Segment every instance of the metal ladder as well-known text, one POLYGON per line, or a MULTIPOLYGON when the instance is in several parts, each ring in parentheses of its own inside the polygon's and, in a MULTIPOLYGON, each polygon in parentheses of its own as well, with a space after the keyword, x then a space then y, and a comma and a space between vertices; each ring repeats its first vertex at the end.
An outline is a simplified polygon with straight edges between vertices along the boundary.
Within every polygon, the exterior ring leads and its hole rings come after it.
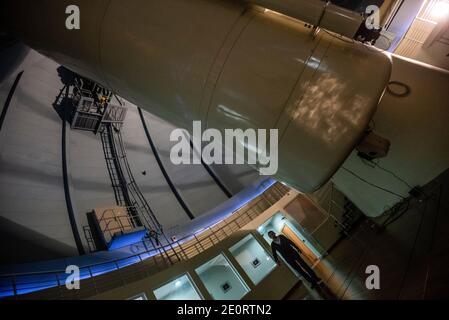
POLYGON ((108 171, 111 181, 111 185, 113 189, 117 205, 124 207, 130 206, 130 202, 125 200, 125 192, 127 192, 125 186, 125 182, 123 176, 119 173, 119 169, 117 165, 117 159, 113 150, 111 138, 108 128, 103 128, 100 133, 101 139, 104 155, 106 162, 108 171))
MULTIPOLYGON (((107 167, 109 173, 117 204, 127 208, 131 217, 139 217, 138 221, 135 221, 136 226, 145 226, 152 236, 148 239, 152 247, 160 247, 159 236, 163 237, 167 243, 171 248, 171 243, 166 237, 163 231, 163 227, 159 222, 150 206, 142 193, 135 180, 127 159, 126 150, 123 141, 120 129, 115 128, 113 124, 103 124, 103 128, 100 131, 102 144, 107 167)), ((179 261, 181 260, 176 252, 172 247, 174 255, 179 261)), ((166 253, 164 248, 164 251, 170 262, 172 262, 170 256, 166 253)))

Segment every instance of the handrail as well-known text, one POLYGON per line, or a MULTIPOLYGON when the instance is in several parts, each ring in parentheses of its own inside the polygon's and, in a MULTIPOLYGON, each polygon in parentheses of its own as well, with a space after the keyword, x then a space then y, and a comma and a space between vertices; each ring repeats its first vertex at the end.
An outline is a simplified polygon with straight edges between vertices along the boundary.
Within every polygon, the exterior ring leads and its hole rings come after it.
POLYGON ((330 183, 330 187, 328 192, 329 199, 327 203, 327 211, 319 204, 312 198, 308 196, 306 196, 308 200, 310 200, 315 206, 317 208, 326 215, 326 218, 317 225, 313 230, 309 231, 309 235, 313 236, 316 231, 318 230, 326 223, 331 219, 340 227, 342 232, 346 235, 348 235, 348 231, 346 226, 333 214, 334 210, 332 209, 336 208, 344 212, 345 208, 335 201, 335 187, 333 183, 330 183))
MULTIPOLYGON (((257 216, 261 214, 264 210, 260 212, 253 210, 248 210, 253 207, 248 207, 245 211, 228 221, 226 217, 221 222, 227 222, 215 231, 215 235, 213 232, 206 237, 198 241, 198 236, 207 232, 211 228, 219 224, 220 223, 215 223, 209 227, 206 227, 198 231, 188 235, 178 240, 170 242, 166 244, 151 248, 146 247, 147 241, 144 240, 136 243, 135 245, 143 245, 145 250, 130 256, 109 261, 83 265, 80 269, 86 269, 91 272, 90 268, 98 267, 104 265, 114 264, 118 267, 116 270, 121 269, 117 262, 128 260, 139 257, 141 261, 157 256, 158 252, 162 257, 161 250, 165 251, 164 249, 168 249, 167 251, 174 250, 174 248, 179 247, 184 252, 193 247, 199 244, 206 239, 210 239, 211 236, 216 237, 216 233, 222 231, 226 236, 221 241, 230 236, 224 229, 228 228, 233 223, 245 216, 247 216, 251 222, 250 212, 257 212, 257 216), (142 260, 142 255, 150 254, 153 253, 157 253, 142 260), (188 244, 187 248, 180 245, 185 243, 188 244), (188 242, 193 239, 197 240, 189 244, 188 242)), ((58 270, 47 271, 41 272, 43 271, 4 274, 0 275, 0 278, 9 278, 38 275, 47 275, 65 273, 66 269, 56 269, 58 270)), ((257 203, 263 200, 267 201, 265 192, 251 201, 257 201, 257 203)), ((276 184, 266 191, 277 190, 280 184, 276 184)), ((244 209, 249 203, 247 205, 234 211, 230 216, 235 214, 244 209)), ((280 198, 287 194, 287 190, 279 194, 275 194, 280 198)), ((196 253, 198 254, 208 249, 208 247, 203 250, 196 253)))
MULTIPOLYGON (((106 222, 105 228, 101 230, 103 234, 108 233, 111 238, 111 240, 115 233, 115 230, 120 230, 125 231, 125 227, 122 222, 121 219, 122 218, 126 219, 130 225, 131 229, 135 227, 135 223, 134 220, 136 217, 139 218, 138 214, 134 214, 130 215, 129 213, 118 215, 116 213, 116 209, 112 208, 107 208, 109 209, 104 210, 102 214, 100 219, 98 219, 98 223, 105 222, 106 222), (118 222, 119 226, 113 228, 109 228, 109 226, 112 221, 118 222), (106 212, 112 212, 113 216, 109 217, 105 217, 106 212)), ((130 207, 120 207, 126 210, 130 207)), ((101 229, 101 224, 100 227, 101 229)))

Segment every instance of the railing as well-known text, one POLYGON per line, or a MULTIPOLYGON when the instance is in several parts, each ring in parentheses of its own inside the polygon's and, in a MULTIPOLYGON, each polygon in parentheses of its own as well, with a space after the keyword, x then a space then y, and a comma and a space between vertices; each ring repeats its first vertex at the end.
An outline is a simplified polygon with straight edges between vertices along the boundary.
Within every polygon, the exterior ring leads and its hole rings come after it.
POLYGON ((128 213, 128 208, 122 207, 122 211, 117 212, 117 209, 111 208, 104 210, 101 216, 98 220, 98 223, 100 227, 100 231, 107 236, 106 241, 108 241, 112 239, 116 233, 123 233, 128 232, 139 227, 136 221, 139 221, 139 216, 136 214, 132 215, 128 213), (122 223, 124 219, 125 223, 122 223), (107 214, 110 213, 110 215, 107 214))
POLYGON ((205 228, 183 238, 155 248, 150 248, 148 240, 142 241, 134 246, 137 253, 132 256, 107 262, 80 267, 80 290, 66 290, 65 283, 69 275, 65 273, 65 269, 46 272, 25 273, 4 275, 0 276, 0 297, 11 297, 17 299, 77 299, 86 298, 144 278, 161 271, 178 262, 187 260, 197 255, 230 236, 270 207, 288 193, 289 189, 281 184, 276 184, 235 212, 229 217, 220 222, 205 228))
POLYGON ((89 250, 91 253, 96 251, 97 249, 95 243, 95 242, 93 239, 92 230, 91 232, 90 226, 86 225, 84 227, 83 225, 83 230, 84 236, 87 242, 89 250))
POLYGON ((126 116, 127 110, 128 109, 124 107, 111 104, 108 104, 108 105, 104 113, 102 121, 104 123, 118 123, 123 124, 124 121, 126 116))
POLYGON ((73 94, 69 94, 67 98, 72 99, 72 103, 74 107, 73 115, 70 128, 75 129, 92 131, 96 133, 103 123, 109 123, 113 125, 119 130, 123 124, 127 111, 126 107, 111 104, 112 92, 97 84, 89 80, 76 77, 74 83, 73 94))
POLYGON ((321 209, 326 216, 327 217, 311 230, 308 230, 310 236, 313 236, 322 226, 330 221, 338 228, 341 235, 348 237, 350 236, 350 232, 356 220, 361 216, 361 212, 350 202, 344 202, 347 200, 343 194, 336 188, 332 182, 328 186, 325 197, 326 201, 320 205, 310 197, 307 198, 312 201, 317 208, 321 209), (337 199, 341 198, 343 203, 339 203, 337 199))

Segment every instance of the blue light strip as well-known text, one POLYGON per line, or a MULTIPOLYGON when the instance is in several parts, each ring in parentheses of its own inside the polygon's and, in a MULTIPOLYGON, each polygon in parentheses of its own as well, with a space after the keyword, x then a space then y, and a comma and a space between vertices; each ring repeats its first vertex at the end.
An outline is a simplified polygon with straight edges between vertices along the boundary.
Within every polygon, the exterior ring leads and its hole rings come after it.
POLYGON ((217 207, 181 227, 175 231, 172 232, 168 231, 166 236, 170 238, 174 236, 178 239, 182 239, 192 234, 197 234, 198 232, 208 228, 220 222, 225 219, 257 197, 262 194, 276 183, 276 181, 269 178, 261 179, 252 185, 234 196, 217 207), (192 230, 196 230, 193 233, 192 230))
MULTIPOLYGON (((171 245, 175 247, 192 239, 197 233, 219 223, 260 195, 276 183, 274 179, 265 179, 244 190, 202 217, 197 218, 198 222, 190 225, 183 232, 189 232, 182 240, 171 245), (195 233, 190 232, 193 228, 198 228, 195 233)), ((101 252, 103 259, 112 258, 113 260, 91 266, 83 266, 75 261, 72 264, 80 266, 80 280, 86 279, 108 273, 135 264, 159 254, 159 250, 146 251, 144 244, 141 241, 133 245, 135 250, 142 250, 142 252, 118 259, 114 259, 114 251, 109 251, 101 252)), ((61 272, 54 272, 42 270, 42 273, 19 275, 15 277, 17 295, 21 295, 43 290, 63 285, 69 275, 61 272)), ((14 296, 13 277, 0 277, 0 298, 14 296)), ((76 257, 78 261, 91 259, 95 254, 76 257)), ((61 260, 54 260, 53 265, 61 265, 61 260)), ((71 264, 69 259, 65 259, 65 264, 71 264)), ((50 268, 51 262, 46 268, 50 268)))

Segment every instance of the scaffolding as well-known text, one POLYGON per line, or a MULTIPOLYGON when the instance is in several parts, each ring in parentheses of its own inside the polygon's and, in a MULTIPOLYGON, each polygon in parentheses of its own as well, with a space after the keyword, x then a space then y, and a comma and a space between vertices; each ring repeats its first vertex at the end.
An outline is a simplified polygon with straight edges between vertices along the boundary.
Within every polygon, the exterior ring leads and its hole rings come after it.
POLYGON ((93 131, 95 134, 106 123, 113 125, 120 130, 126 116, 127 109, 122 106, 112 104, 111 102, 113 94, 112 92, 87 79, 77 77, 74 82, 74 86, 72 100, 74 107, 71 122, 71 128, 80 130, 93 131))

